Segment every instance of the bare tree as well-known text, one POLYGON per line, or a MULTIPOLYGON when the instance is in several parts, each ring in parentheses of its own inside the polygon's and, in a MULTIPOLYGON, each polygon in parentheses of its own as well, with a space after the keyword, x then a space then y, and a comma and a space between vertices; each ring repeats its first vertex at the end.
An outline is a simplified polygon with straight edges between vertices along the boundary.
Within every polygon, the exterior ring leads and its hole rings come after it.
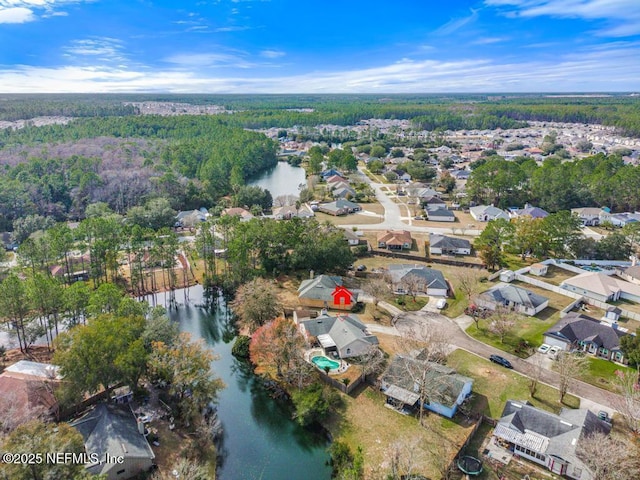
POLYGON ((562 402, 567 392, 572 380, 584 373, 587 367, 587 362, 584 356, 573 354, 566 352, 560 352, 554 365, 554 368, 559 375, 560 378, 559 385, 560 402, 562 402))
POLYGON ((620 396, 615 407, 620 413, 629 429, 635 433, 640 433, 640 387, 638 383, 638 373, 634 371, 618 371, 615 372, 615 378, 614 382, 618 389, 620 396))
POLYGON ((537 391, 541 376, 543 371, 541 358, 538 356, 533 359, 532 366, 532 370, 529 376, 529 383, 528 385, 531 397, 534 398, 537 391))
POLYGON ((423 445, 419 438, 407 439, 403 438, 390 444, 385 453, 389 465, 387 474, 384 478, 391 480, 400 480, 414 477, 419 471, 420 464, 425 464, 424 455, 421 448, 423 445))
POLYGON ((456 450, 455 446, 443 435, 439 435, 440 441, 430 442, 427 448, 431 454, 433 465, 438 471, 442 480, 450 480, 456 477, 457 472, 453 465, 453 460, 455 456, 456 450))
POLYGON ((24 401, 25 399, 15 391, 3 393, 0 397, 0 431, 3 435, 9 433, 21 425, 33 420, 45 420, 47 413, 46 408, 41 405, 33 404, 28 401, 24 401))
POLYGON ((273 207, 279 207, 290 206, 295 205, 299 199, 300 198, 294 195, 289 194, 285 195, 280 195, 276 197, 273 201, 273 207))
POLYGON ((196 462, 184 458, 180 458, 177 463, 172 466, 174 468, 159 471, 153 475, 152 480, 175 480, 176 478, 194 480, 206 480, 210 478, 208 470, 202 465, 196 462))
POLYGON ((415 302, 417 294, 422 291, 426 290, 423 279, 417 275, 409 273, 401 278, 400 282, 400 286, 404 292, 411 296, 414 302, 415 302))
POLYGON ((472 298, 482 290, 482 286, 480 280, 484 277, 484 273, 481 270, 472 268, 461 268, 457 269, 453 277, 454 283, 458 290, 466 296, 468 301, 470 302, 472 298))
POLYGON ((599 480, 635 480, 640 478, 640 453, 636 443, 600 432, 596 432, 581 438, 576 452, 590 470, 593 478, 599 480))
POLYGON ((383 277, 378 276, 374 277, 370 277, 367 281, 363 286, 363 290, 368 294, 372 296, 374 305, 376 307, 379 301, 387 299, 391 296, 391 292, 388 281, 383 277))
POLYGON ((358 363, 361 369, 361 376, 362 380, 365 380, 367 375, 380 373, 383 368, 385 361, 384 354, 380 348, 376 345, 371 345, 364 354, 358 357, 358 363))
POLYGON ((516 323, 517 314, 504 307, 498 307, 491 316, 488 328, 491 333, 500 337, 501 343, 504 343, 504 338, 514 327, 516 323))
POLYGON ((237 291, 234 299, 231 303, 231 307, 240 320, 242 326, 251 333, 261 326, 277 317, 280 308, 276 290, 272 282, 261 278, 257 278, 240 286, 237 291))

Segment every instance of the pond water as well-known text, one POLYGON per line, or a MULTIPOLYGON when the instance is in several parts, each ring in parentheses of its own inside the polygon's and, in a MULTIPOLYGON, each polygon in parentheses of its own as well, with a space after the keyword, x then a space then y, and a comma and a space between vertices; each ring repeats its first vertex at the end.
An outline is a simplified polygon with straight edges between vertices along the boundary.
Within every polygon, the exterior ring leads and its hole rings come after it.
MULTIPOLYGON (((328 442, 325 435, 305 430, 292 420, 289 406, 272 398, 249 366, 232 356, 231 349, 235 338, 229 314, 221 298, 209 309, 202 308, 207 301, 200 285, 186 290, 177 290, 175 297, 179 307, 170 311, 170 317, 179 323, 181 331, 190 333, 193 339, 203 339, 220 358, 212 363, 212 369, 224 382, 226 387, 219 395, 218 410, 224 431, 219 453, 221 463, 218 473, 218 479, 225 480, 260 479, 265 480, 287 479, 326 480, 330 478, 331 470, 327 463, 329 456, 327 452, 328 442)), ((164 299, 159 295, 157 301, 162 305, 164 299)))
POLYGON ((306 184, 305 175, 305 170, 300 167, 295 167, 284 161, 279 161, 276 166, 264 171, 260 174, 249 181, 247 185, 258 186, 268 190, 274 199, 281 195, 299 195, 299 184, 306 184))

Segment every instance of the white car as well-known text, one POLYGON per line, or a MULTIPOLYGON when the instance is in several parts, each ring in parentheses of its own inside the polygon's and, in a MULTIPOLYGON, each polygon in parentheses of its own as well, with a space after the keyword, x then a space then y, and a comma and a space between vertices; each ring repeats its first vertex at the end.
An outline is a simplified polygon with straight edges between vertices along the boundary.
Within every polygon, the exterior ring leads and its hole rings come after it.
POLYGON ((558 355, 558 354, 561 350, 561 348, 556 346, 554 346, 550 348, 548 352, 551 357, 551 358, 556 359, 558 355))
POLYGON ((537 350, 539 353, 544 354, 545 354, 550 350, 551 346, 543 343, 537 350))
POLYGON ((438 299, 436 303, 436 307, 439 309, 443 309, 445 308, 447 304, 446 299, 442 298, 443 299, 438 299))

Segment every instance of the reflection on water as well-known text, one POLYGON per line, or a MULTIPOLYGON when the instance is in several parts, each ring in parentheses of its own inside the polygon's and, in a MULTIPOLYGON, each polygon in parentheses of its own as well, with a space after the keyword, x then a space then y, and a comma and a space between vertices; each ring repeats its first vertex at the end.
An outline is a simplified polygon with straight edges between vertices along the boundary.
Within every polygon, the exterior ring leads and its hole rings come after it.
MULTIPOLYGON (((220 465, 218 478, 223 480, 260 479, 265 480, 288 479, 325 480, 330 478, 330 467, 326 466, 329 458, 326 450, 328 443, 324 436, 304 429, 291 420, 291 412, 288 405, 273 399, 246 363, 239 361, 230 354, 235 333, 232 327, 230 314, 227 310, 222 297, 206 298, 200 285, 189 289, 188 298, 183 290, 176 291, 177 308, 169 310, 170 317, 180 323, 180 330, 191 334, 193 339, 203 339, 220 358, 212 363, 212 369, 225 382, 226 388, 219 394, 218 411, 224 430, 219 452, 220 465)), ((163 304, 164 298, 159 296, 156 303, 163 304)))
POLYGON ((284 161, 280 161, 275 167, 266 170, 248 182, 248 185, 261 187, 269 191, 274 199, 282 195, 299 195, 299 185, 305 183, 305 170, 300 167, 295 167, 284 161))

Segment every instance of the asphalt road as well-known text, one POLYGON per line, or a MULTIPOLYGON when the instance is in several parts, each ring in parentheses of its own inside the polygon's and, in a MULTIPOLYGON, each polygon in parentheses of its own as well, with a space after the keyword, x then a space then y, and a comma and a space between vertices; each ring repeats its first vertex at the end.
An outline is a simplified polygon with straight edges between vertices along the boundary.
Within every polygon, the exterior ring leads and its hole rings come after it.
MULTIPOLYGON (((400 336, 409 332, 419 331, 420 326, 431 327, 436 327, 444 332, 452 347, 459 348, 486 359, 493 354, 499 355, 509 360, 514 367, 514 371, 528 377, 533 375, 535 367, 530 359, 525 360, 483 343, 467 335, 462 328, 468 325, 468 317, 463 316, 453 320, 439 313, 426 311, 404 313, 399 316, 394 327, 384 327, 368 324, 367 328, 373 333, 383 333, 400 336)), ((595 410, 604 410, 612 414, 616 406, 621 401, 621 397, 616 394, 577 380, 571 380, 568 391, 586 401, 581 402, 581 406, 595 410)), ((559 381, 559 374, 543 366, 541 371, 540 382, 557 388, 559 381)))

